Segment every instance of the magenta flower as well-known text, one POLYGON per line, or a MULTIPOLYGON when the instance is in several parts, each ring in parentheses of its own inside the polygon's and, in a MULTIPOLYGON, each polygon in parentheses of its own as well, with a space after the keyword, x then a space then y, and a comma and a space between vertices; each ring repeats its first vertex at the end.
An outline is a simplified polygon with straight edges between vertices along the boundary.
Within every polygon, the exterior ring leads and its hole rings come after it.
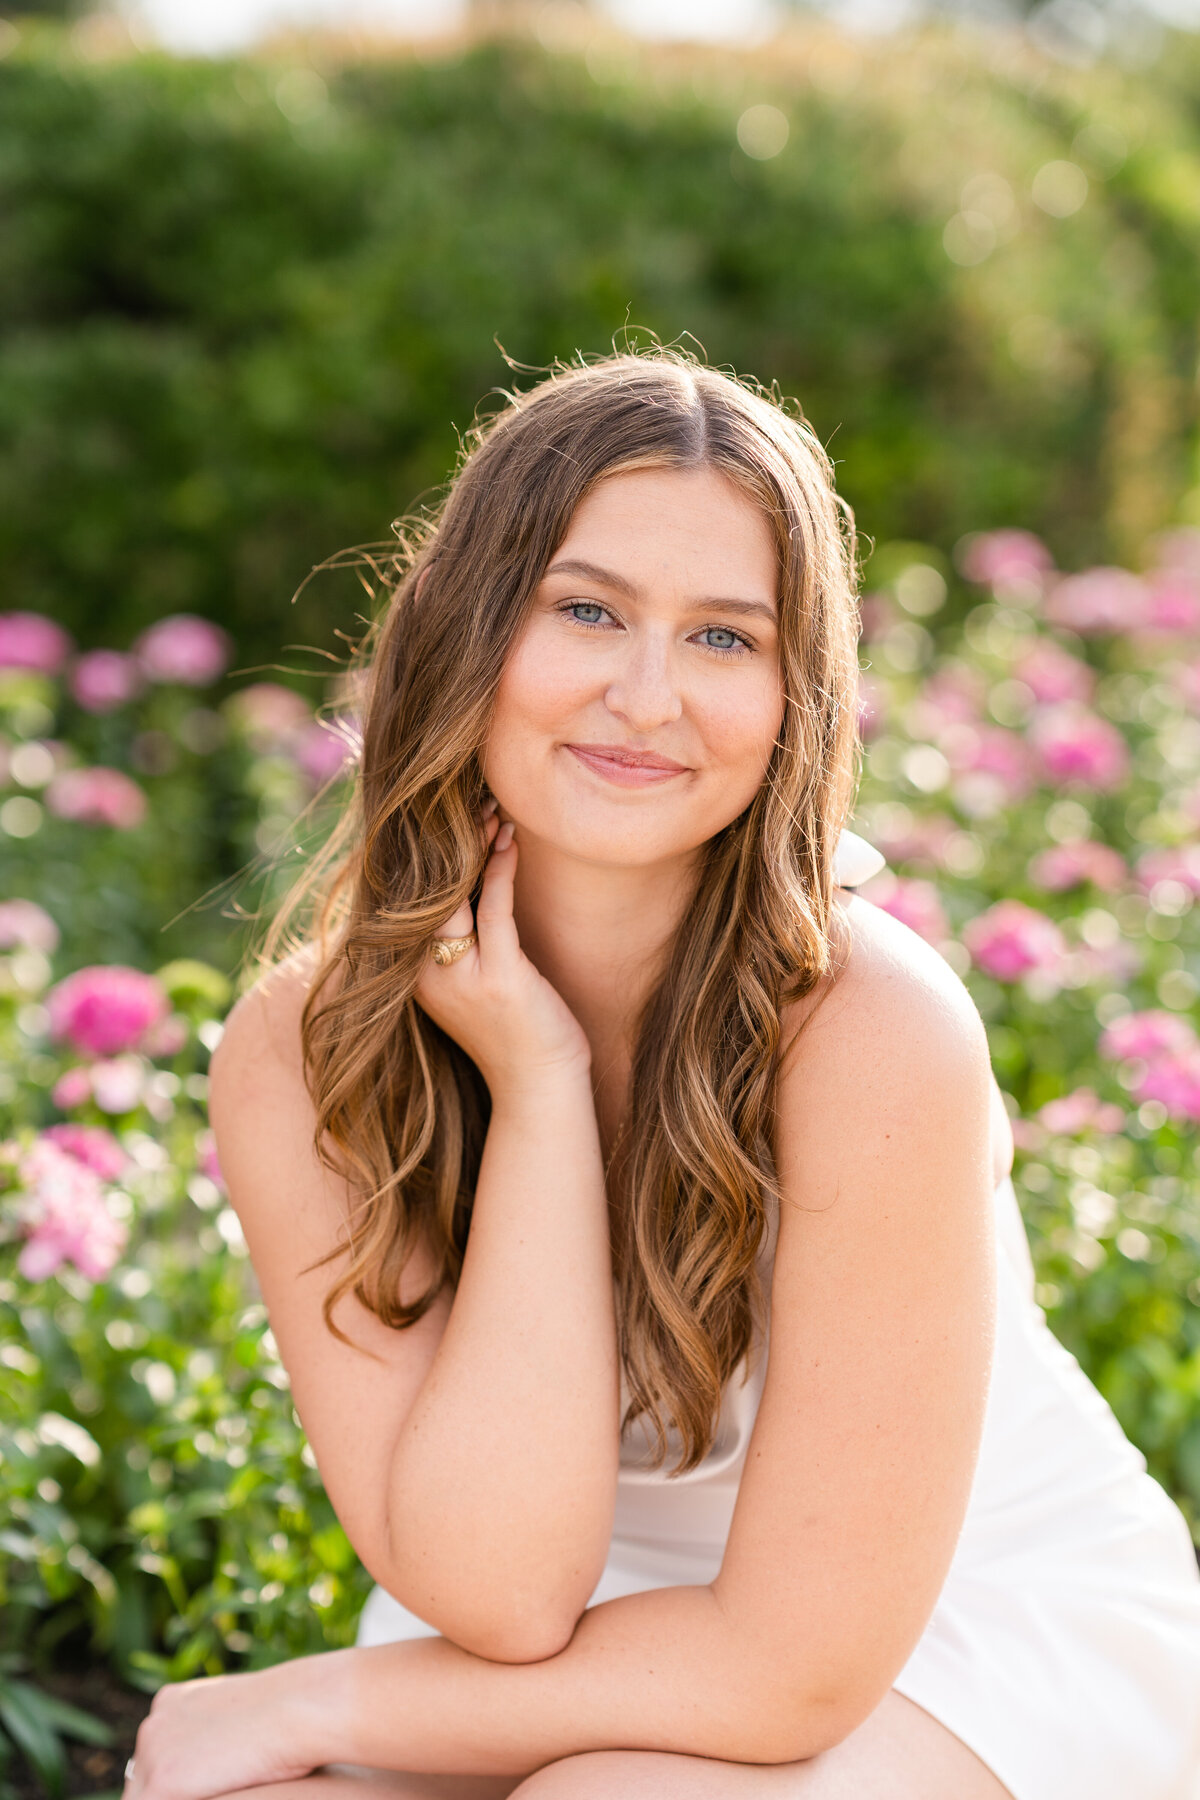
POLYGON ((32 949, 51 954, 58 947, 59 939, 58 927, 48 913, 36 903, 27 899, 17 898, 0 902, 0 952, 15 949, 32 949))
POLYGON ((119 770, 101 766, 64 770, 54 777, 46 791, 46 803, 52 813, 59 817, 81 823, 107 826, 122 830, 133 829, 143 821, 147 807, 146 795, 137 783, 119 770))
POLYGON ((1200 1120, 1200 1045, 1195 1045, 1183 1052, 1162 1054, 1154 1059, 1134 1086, 1133 1096, 1139 1105, 1149 1101, 1158 1101, 1172 1118, 1193 1122, 1200 1120))
POLYGON ((112 1182, 120 1179, 130 1166, 130 1160, 114 1135, 102 1127, 63 1123, 49 1127, 40 1134, 42 1138, 53 1143, 61 1150, 85 1165, 105 1182, 112 1182))
POLYGON ((1188 1022, 1179 1015, 1156 1009, 1125 1014, 1110 1024, 1101 1036, 1099 1047, 1101 1055, 1115 1061, 1153 1061, 1165 1054, 1182 1056, 1197 1044, 1196 1034, 1188 1022))
POLYGON ((88 1280, 103 1280, 110 1272, 127 1240, 126 1228, 108 1209, 100 1177, 87 1165, 42 1135, 20 1161, 19 1177, 23 1190, 16 1202, 27 1239, 16 1264, 21 1275, 31 1281, 45 1280, 69 1260, 88 1280))
POLYGON ((1092 698, 1096 683, 1095 673, 1087 663, 1067 651, 1051 638, 1039 636, 1017 659, 1013 668, 1014 676, 1028 686, 1039 703, 1052 704, 1064 701, 1088 702, 1092 698))
POLYGON ((1087 882, 1105 892, 1118 892, 1125 884, 1129 875, 1128 867, 1118 852, 1109 846, 1092 840, 1084 840, 1049 847, 1036 855, 1029 865, 1030 879, 1046 892, 1063 892, 1087 882))
POLYGON ((1076 703, 1067 702, 1038 711, 1028 735, 1038 757, 1044 780, 1055 785, 1071 783, 1096 791, 1113 791, 1128 779, 1130 768, 1129 749, 1121 732, 1107 720, 1076 703))
POLYGON ((314 788, 320 788, 347 770, 355 758, 355 750, 348 734, 349 728, 346 721, 316 721, 299 736, 294 752, 296 763, 314 788))
POLYGON ((1047 1103, 1040 1108, 1037 1119, 1054 1135, 1073 1136, 1090 1129, 1104 1135, 1114 1135, 1124 1129, 1125 1115, 1120 1105, 1101 1102, 1091 1088, 1081 1087, 1066 1095, 1047 1103))
POLYGON ((999 902, 969 922, 962 934, 963 941, 977 967, 998 980, 1012 983, 1031 973, 1056 975, 1066 954, 1066 946, 1058 926, 1045 915, 1014 899, 999 902))
POLYGON ((52 675, 59 671, 71 650, 71 640, 63 629, 44 615, 22 611, 0 614, 0 668, 21 669, 52 675))
POLYGON ((97 649, 77 657, 70 670, 68 681, 71 693, 79 705, 91 713, 104 714, 116 710, 134 698, 142 686, 140 667, 134 658, 110 649, 97 649))
POLYGON ((146 677, 154 682, 199 687, 208 686, 224 672, 232 655, 231 641, 220 627, 196 615, 181 613, 159 620, 140 636, 132 649, 146 677))
POLYGON ((300 695, 278 683, 260 682, 249 686, 229 697, 224 709, 255 749, 262 751, 274 750, 288 745, 304 727, 312 722, 312 711, 300 695))
POLYGON ((1200 896, 1200 844, 1193 842, 1187 844, 1148 850, 1138 859, 1137 872, 1139 883, 1148 892, 1161 882, 1177 883, 1195 896, 1200 896))
POLYGON ((937 946, 949 937, 949 926, 936 887, 928 880, 892 876, 890 882, 878 892, 869 892, 868 897, 883 910, 903 923, 928 942, 937 946))
POLYGON ((1030 532, 1018 529, 1000 529, 975 535, 965 540, 958 553, 961 568, 970 581, 999 588, 1040 584, 1053 565, 1053 559, 1046 545, 1030 532))
POLYGON ((137 1047, 150 1029, 167 1016, 170 1007, 165 992, 155 978, 133 968, 117 965, 100 965, 83 968, 56 985, 47 996, 52 1036, 88 1056, 107 1057, 137 1047))
POLYGON ((1062 579, 1054 586, 1045 608, 1046 617, 1051 622, 1086 635, 1100 633, 1121 633, 1135 630, 1145 623, 1147 616, 1147 595, 1143 583, 1128 571, 1113 567, 1098 567, 1062 579))

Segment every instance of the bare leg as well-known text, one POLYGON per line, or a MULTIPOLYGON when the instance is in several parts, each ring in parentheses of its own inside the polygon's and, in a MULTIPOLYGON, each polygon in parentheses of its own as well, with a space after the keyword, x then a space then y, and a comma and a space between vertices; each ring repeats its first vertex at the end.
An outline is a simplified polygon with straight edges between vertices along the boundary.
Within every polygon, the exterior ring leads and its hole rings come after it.
POLYGON ((242 1792, 225 1800, 504 1800, 511 1794, 514 1800, 1013 1800, 1009 1791, 970 1749, 922 1708, 892 1690, 868 1720, 838 1746, 806 1761, 786 1765, 758 1766, 644 1751, 608 1751, 583 1754, 549 1765, 519 1783, 500 1778, 334 1771, 242 1792))

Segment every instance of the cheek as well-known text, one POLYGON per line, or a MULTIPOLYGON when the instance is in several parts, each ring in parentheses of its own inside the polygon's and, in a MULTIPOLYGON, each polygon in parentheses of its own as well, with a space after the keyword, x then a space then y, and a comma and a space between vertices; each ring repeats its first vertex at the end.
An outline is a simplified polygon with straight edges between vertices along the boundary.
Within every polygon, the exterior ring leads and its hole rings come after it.
POLYGON ((508 659, 499 684, 483 760, 485 778, 493 792, 503 799, 497 784, 517 782, 545 756, 547 746, 592 694, 578 655, 572 657, 555 634, 538 631, 536 622, 519 639, 508 659))
POLYGON ((783 692, 777 670, 746 670, 743 681, 715 684, 703 713, 702 727, 713 766, 727 771, 732 782, 757 784, 764 775, 783 723, 783 692))

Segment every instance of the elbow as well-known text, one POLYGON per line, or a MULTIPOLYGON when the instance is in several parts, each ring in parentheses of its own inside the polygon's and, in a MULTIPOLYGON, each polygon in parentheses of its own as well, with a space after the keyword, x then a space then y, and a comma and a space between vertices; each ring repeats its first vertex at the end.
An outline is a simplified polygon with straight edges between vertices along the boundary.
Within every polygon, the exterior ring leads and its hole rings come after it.
POLYGON ((481 1658, 496 1663, 520 1665, 549 1661, 563 1652, 572 1640, 578 1618, 509 1614, 500 1619, 471 1621, 470 1626, 455 1637, 452 1632, 446 1632, 460 1647, 481 1658))

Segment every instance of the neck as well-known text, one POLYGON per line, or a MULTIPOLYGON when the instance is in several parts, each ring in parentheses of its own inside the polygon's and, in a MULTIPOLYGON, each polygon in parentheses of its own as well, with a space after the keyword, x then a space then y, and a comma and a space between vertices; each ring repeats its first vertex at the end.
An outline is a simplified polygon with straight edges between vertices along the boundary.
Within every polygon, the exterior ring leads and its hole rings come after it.
POLYGON ((690 900, 698 866, 694 856, 648 866, 620 867, 584 862, 534 838, 522 837, 515 892, 515 915, 522 948, 575 1014, 592 1046, 594 1078, 598 1087, 613 1079, 623 1088, 632 1052, 636 1021, 661 967, 662 958, 690 900))

